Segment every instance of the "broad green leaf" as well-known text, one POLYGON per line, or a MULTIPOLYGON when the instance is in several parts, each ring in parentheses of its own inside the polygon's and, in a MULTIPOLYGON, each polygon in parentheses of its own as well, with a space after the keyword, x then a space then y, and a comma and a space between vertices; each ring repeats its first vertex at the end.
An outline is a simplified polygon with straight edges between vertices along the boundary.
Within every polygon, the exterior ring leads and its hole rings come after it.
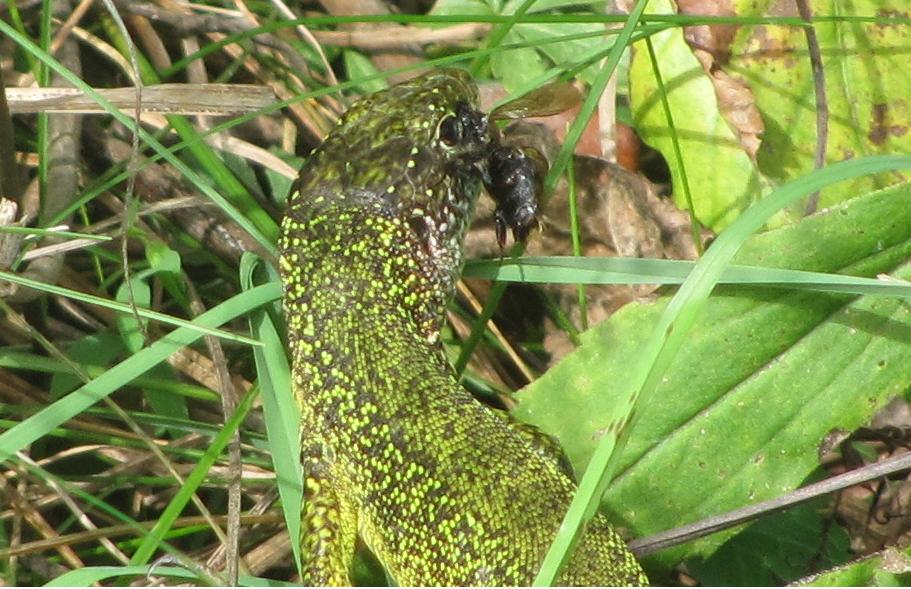
POLYGON ((145 242, 145 254, 151 269, 155 272, 166 272, 174 274, 179 274, 182 269, 181 256, 178 252, 162 242, 150 239, 145 242))
MULTIPOLYGON (((548 57, 554 64, 564 67, 575 64, 587 57, 592 57, 599 52, 603 52, 613 43, 615 36, 606 34, 606 29, 603 24, 593 23, 536 23, 516 25, 515 30, 519 36, 534 46, 537 42, 551 40, 559 37, 589 33, 594 35, 588 38, 575 39, 556 43, 543 43, 538 47, 539 51, 548 57)), ((591 83, 599 70, 598 64, 594 63, 580 72, 579 77, 587 83, 591 83)))
MULTIPOLYGON (((100 332, 79 339, 66 349, 67 358, 80 366, 85 375, 89 375, 93 372, 86 369, 86 365, 107 367, 112 361, 124 352, 123 339, 114 333, 100 332)), ((156 414, 181 420, 188 420, 189 414, 185 398, 171 391, 163 391, 153 387, 143 389, 143 393, 156 414)), ((54 373, 51 382, 51 398, 58 399, 84 383, 80 377, 70 372, 54 373)), ((174 379, 172 370, 165 364, 160 364, 148 370, 145 377, 163 382, 168 382, 174 379)), ((177 437, 182 433, 179 429, 169 428, 172 436, 177 437)))
MULTIPOLYGON (((507 45, 519 44, 527 46, 498 51, 490 56, 491 71, 510 94, 516 93, 530 83, 543 77, 552 65, 566 69, 577 65, 605 50, 616 37, 603 34, 606 30, 602 23, 555 23, 515 24, 501 43, 507 45), (550 42, 559 37, 582 35, 587 33, 603 33, 586 38, 555 42, 550 42)), ((526 0, 502 3, 488 3, 477 0, 442 0, 435 3, 431 15, 513 15, 526 0)), ((557 9, 578 8, 581 3, 562 0, 533 2, 527 13, 541 13, 557 9)), ((592 83, 600 68, 597 64, 593 64, 578 74, 584 81, 592 83)), ((577 11, 573 14, 593 14, 577 11)))
POLYGON ((436 16, 467 15, 489 15, 494 13, 490 5, 483 0, 437 0, 429 14, 436 16))
MULTIPOLYGON (((490 55, 490 66, 493 73, 501 82, 506 90, 511 93, 522 87, 529 81, 544 75, 548 68, 538 51, 533 47, 523 47, 512 49, 505 49, 490 55)), ((504 39, 504 44, 525 43, 523 38, 516 30, 511 30, 504 39)))
POLYGON ((853 586, 864 587, 906 587, 911 585, 911 555, 907 549, 903 550, 890 546, 883 551, 836 569, 821 574, 798 584, 802 586, 843 587, 853 586))
POLYGON ((829 567, 849 560, 849 540, 845 531, 835 524, 826 530, 822 515, 825 509, 825 503, 817 500, 764 518, 749 525, 743 532, 726 543, 706 561, 692 564, 692 571, 703 586, 778 586, 784 580, 795 579, 805 575, 808 570, 829 567))
MULTIPOLYGON (((173 393, 150 388, 143 388, 143 394, 148 401, 154 413, 161 416, 181 420, 189 420, 189 410, 184 397, 173 393)), ((169 365, 162 363, 149 369, 147 376, 151 378, 158 378, 164 381, 174 378, 174 372, 169 365)), ((169 428, 167 429, 173 438, 179 438, 183 432, 178 428, 169 428)))
MULTIPOLYGON (((115 333, 109 332, 100 332, 91 334, 77 340, 66 348, 66 354, 69 360, 81 366, 88 364, 106 366, 123 352, 122 338, 115 333)), ((51 399, 57 399, 84 383, 79 377, 71 372, 60 372, 53 375, 51 379, 50 389, 51 399)))
POLYGON ((342 53, 348 79, 353 80, 357 80, 363 78, 373 78, 358 84, 358 90, 364 94, 370 94, 388 88, 389 84, 386 80, 380 77, 375 77, 380 72, 366 56, 361 52, 350 49, 345 49, 342 53))
MULTIPOLYGON (((697 218, 717 232, 723 229, 756 198, 764 192, 765 184, 759 171, 741 145, 738 138, 721 113, 712 82, 685 41, 683 29, 673 28, 651 36, 664 88, 659 87, 644 41, 635 43, 629 74, 631 105, 636 127, 644 141, 662 153, 671 171, 675 202, 682 208, 686 208, 679 164, 675 156, 668 123, 659 93, 666 93, 682 153, 683 163, 693 196, 693 204, 697 218)), ((673 13, 670 0, 652 0, 649 4, 650 13, 673 13)))
MULTIPOLYGON (((151 289, 142 275, 132 276, 129 282, 121 283, 114 298, 119 302, 134 305, 141 308, 149 308, 151 303, 151 289)), ((136 315, 131 314, 121 314, 116 317, 117 326, 127 350, 134 353, 143 347, 144 337, 141 327, 146 328, 149 320, 140 317, 137 321, 136 315)))
MULTIPOLYGON (((906 99, 911 93, 911 80, 907 74, 911 44, 911 30, 908 26, 869 23, 817 22, 813 25, 819 42, 826 84, 825 88, 829 111, 827 159, 829 163, 866 155, 911 152, 911 103, 906 99)), ((766 126, 757 160, 764 174, 779 181, 798 176, 812 169, 817 134, 814 83, 804 31, 797 27, 769 26, 752 26, 739 29, 731 50, 731 59, 724 69, 749 85, 766 126)), ((906 0, 810 0, 813 15, 910 17, 911 5, 906 0)), ((888 173, 848 181, 824 190, 819 203, 826 206, 906 178, 904 174, 888 173)), ((739 0, 734 3, 736 12, 742 16, 762 16, 781 4, 770 0, 739 0)), ((786 9, 796 15, 796 7, 792 4, 786 9)))
MULTIPOLYGON (((817 445, 831 428, 851 430, 868 421, 877 408, 911 385, 911 339, 907 335, 911 314, 902 300, 882 297, 860 297, 742 287, 719 287, 690 336, 686 354, 675 358, 656 393, 661 402, 645 406, 621 462, 621 471, 605 498, 608 509, 639 537, 782 494, 800 484, 817 466, 817 445)), ((580 348, 519 394, 515 414, 559 438, 578 472, 584 469, 615 407, 630 395, 626 375, 636 362, 639 349, 669 301, 665 296, 654 303, 628 305, 609 320, 584 334, 580 348)), ((871 276, 894 271, 911 259, 911 187, 903 185, 856 199, 796 224, 750 238, 735 259, 736 263, 871 276)), ((691 554, 709 555, 731 532, 710 537, 657 557, 666 565, 691 554)), ((895 275, 907 278, 911 273, 903 268, 895 275)))

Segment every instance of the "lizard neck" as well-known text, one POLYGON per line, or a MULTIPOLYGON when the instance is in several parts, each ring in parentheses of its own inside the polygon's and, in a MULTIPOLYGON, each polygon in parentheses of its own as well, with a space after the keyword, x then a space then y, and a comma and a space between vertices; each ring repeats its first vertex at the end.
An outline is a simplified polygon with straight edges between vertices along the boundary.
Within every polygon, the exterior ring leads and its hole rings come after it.
POLYGON ((331 327, 329 323, 352 312, 357 317, 380 313, 391 328, 414 334, 426 344, 437 345, 447 303, 453 294, 462 261, 461 249, 437 245, 444 235, 437 235, 409 220, 386 214, 382 207, 375 210, 362 206, 357 208, 332 208, 301 218, 286 217, 288 228, 282 244, 281 268, 286 292, 284 298, 288 313, 291 339, 315 337, 331 327))
POLYGON ((383 403, 408 404, 401 382, 415 357, 422 357, 443 375, 449 371, 439 343, 439 334, 461 262, 461 251, 446 248, 444 254, 429 250, 427 235, 420 235, 409 222, 361 207, 355 209, 337 208, 288 221, 292 226, 286 233, 281 261, 291 350, 295 368, 295 388, 301 408, 316 421, 337 419, 347 405, 363 405, 369 400, 357 397, 369 389, 375 393, 385 390, 382 380, 389 378, 388 388, 398 400, 387 399, 383 403), (379 357, 400 357, 400 363, 386 368, 399 374, 381 374, 379 357))

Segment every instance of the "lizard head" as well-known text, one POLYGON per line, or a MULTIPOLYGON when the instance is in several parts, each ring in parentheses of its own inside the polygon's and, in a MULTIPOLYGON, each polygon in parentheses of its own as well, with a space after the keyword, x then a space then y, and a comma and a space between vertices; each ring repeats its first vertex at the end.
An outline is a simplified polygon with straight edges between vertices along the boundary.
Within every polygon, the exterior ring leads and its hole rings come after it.
POLYGON ((296 265, 306 256, 317 259, 338 255, 347 265, 343 272, 352 277, 357 271, 382 278, 368 283, 381 297, 393 301, 395 306, 409 309, 417 324, 417 331, 429 340, 435 339, 448 300, 453 292, 462 263, 462 243, 480 187, 492 140, 487 116, 478 110, 478 89, 467 73, 460 70, 446 69, 431 72, 356 101, 305 163, 289 203, 282 246, 286 271, 301 280, 318 271, 296 265))
POLYGON ((491 139, 487 117, 479 111, 477 87, 466 72, 454 68, 431 72, 361 99, 354 103, 306 163, 297 184, 301 195, 324 195, 328 205, 381 206, 386 214, 397 217, 414 226, 430 249, 441 247, 459 247, 480 187, 480 163, 489 151, 491 139))

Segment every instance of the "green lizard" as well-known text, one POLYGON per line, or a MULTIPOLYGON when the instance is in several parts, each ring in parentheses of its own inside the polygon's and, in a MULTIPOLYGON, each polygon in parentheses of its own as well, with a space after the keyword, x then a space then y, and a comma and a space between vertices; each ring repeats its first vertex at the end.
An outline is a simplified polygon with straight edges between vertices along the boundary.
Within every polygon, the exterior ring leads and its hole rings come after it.
MULTIPOLYGON (((346 585, 357 536, 363 539, 398 584, 411 585, 530 585, 569 503, 575 485, 556 460, 530 445, 528 436, 481 404, 459 385, 443 355, 438 335, 461 268, 461 247, 493 139, 485 116, 477 110, 477 88, 464 71, 443 69, 358 100, 303 166, 284 220, 280 247, 295 393, 302 415, 302 450, 306 477, 302 540, 305 582, 316 585, 346 585)), ((646 576, 618 534, 600 514, 589 525, 559 581, 565 584, 596 585, 646 584, 646 576)))

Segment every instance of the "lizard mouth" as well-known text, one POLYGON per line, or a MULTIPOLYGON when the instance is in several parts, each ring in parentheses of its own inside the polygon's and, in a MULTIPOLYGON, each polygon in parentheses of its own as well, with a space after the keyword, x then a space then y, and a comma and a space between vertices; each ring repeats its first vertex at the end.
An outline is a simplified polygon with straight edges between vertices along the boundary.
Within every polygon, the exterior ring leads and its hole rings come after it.
POLYGON ((456 105, 453 113, 442 119, 438 126, 437 135, 440 146, 449 153, 449 157, 460 160, 463 165, 472 165, 486 157, 490 145, 492 141, 488 117, 482 112, 475 109, 466 101, 459 101, 456 105))

